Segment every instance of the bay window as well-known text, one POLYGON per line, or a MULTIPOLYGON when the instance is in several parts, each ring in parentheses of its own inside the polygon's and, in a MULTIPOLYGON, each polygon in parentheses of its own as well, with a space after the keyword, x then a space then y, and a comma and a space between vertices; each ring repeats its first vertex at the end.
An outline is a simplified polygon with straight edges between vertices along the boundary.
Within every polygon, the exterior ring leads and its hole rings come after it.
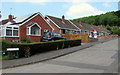
POLYGON ((40 32, 41 28, 37 23, 33 23, 32 25, 28 26, 26 30, 27 30, 26 33, 27 35, 36 36, 40 36, 42 34, 40 33, 41 31, 40 32))
POLYGON ((6 27, 6 36, 12 36, 12 27, 6 27))
POLYGON ((13 29, 13 36, 18 36, 18 29, 19 28, 15 27, 13 29))
POLYGON ((39 30, 40 32, 40 28, 33 26, 31 28, 31 35, 40 35, 39 30))
POLYGON ((19 32, 19 27, 17 26, 13 26, 9 25, 11 26, 7 25, 3 25, 5 26, 0 26, 0 36, 3 37, 18 37, 19 35, 18 36, 19 32))

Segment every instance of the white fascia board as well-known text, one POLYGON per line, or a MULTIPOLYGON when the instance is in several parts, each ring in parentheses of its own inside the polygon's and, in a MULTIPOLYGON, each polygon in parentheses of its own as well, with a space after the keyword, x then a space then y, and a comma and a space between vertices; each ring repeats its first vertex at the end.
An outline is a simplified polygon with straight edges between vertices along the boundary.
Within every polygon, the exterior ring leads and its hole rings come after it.
POLYGON ((77 29, 81 31, 82 30, 73 23, 69 20, 68 20, 71 24, 75 26, 77 29))
POLYGON ((19 37, 20 36, 19 27, 18 25, 4 25, 2 26, 4 29, 4 35, 2 36, 7 37, 19 37), (6 31, 7 27, 12 27, 12 36, 6 36, 6 31), (17 27, 18 29, 18 36, 13 36, 13 27, 17 27))
POLYGON ((2 25, 5 27, 20 27, 17 25, 2 25))
POLYGON ((41 28, 38 23, 34 23, 33 25, 29 26, 30 28, 36 24, 40 29, 41 29, 41 28))
POLYGON ((20 24, 18 25, 20 26, 24 24, 32 19, 38 15, 40 13, 37 13, 37 14, 31 17, 31 18, 20 24))
POLYGON ((53 21, 47 16, 46 16, 49 20, 55 24, 58 28, 62 28, 60 27, 53 21))
MULTIPOLYGON (((46 23, 46 21, 43 16, 39 11, 37 14, 32 17, 21 24, 19 24, 20 26, 24 24, 32 19, 38 15, 40 15, 45 21, 46 23)), ((53 29, 54 31, 54 29, 51 25, 47 24, 53 29)))
MULTIPOLYGON (((35 23, 27 28, 29 28, 29 34, 25 34, 31 36, 41 36, 41 32, 40 30, 40 35, 31 35, 31 27, 35 25, 37 25, 40 29, 41 31, 41 26, 40 28, 39 24, 35 23)), ((26 30, 26 32, 27 32, 27 31, 26 30)))
POLYGON ((43 15, 39 12, 38 14, 42 17, 47 24, 52 28, 53 31, 54 29, 45 19, 43 15))

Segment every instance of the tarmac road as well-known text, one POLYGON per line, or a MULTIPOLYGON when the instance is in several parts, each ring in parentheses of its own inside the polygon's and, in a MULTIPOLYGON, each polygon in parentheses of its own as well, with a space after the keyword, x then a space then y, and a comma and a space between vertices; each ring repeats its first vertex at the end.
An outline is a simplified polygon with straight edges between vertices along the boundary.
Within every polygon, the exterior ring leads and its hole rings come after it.
POLYGON ((118 73, 118 39, 115 39, 102 43, 97 44, 89 48, 84 49, 67 55, 54 59, 46 61, 33 64, 27 65, 22 66, 13 68, 3 69, 2 72, 5 73, 118 73))

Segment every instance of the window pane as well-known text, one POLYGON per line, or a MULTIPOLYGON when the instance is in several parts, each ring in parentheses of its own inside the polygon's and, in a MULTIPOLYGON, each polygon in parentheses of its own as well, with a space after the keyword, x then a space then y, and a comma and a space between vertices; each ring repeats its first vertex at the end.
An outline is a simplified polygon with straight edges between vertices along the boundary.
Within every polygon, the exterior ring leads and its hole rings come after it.
POLYGON ((14 29, 18 29, 18 27, 14 27, 14 29))
POLYGON ((6 29, 6 35, 8 36, 12 36, 12 30, 10 30, 6 29))
POLYGON ((31 34, 34 35, 40 35, 39 30, 41 30, 37 27, 32 27, 31 30, 31 34))
POLYGON ((13 36, 18 36, 18 30, 13 30, 13 36))
POLYGON ((12 29, 12 27, 7 27, 7 29, 12 29))

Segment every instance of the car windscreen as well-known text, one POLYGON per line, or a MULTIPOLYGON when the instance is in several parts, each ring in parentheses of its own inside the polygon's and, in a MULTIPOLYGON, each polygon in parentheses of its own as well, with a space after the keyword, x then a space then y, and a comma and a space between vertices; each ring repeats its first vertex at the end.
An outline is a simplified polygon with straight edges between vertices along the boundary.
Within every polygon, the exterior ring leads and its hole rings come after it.
POLYGON ((57 33, 51 33, 51 36, 56 36, 61 37, 61 35, 57 33))

